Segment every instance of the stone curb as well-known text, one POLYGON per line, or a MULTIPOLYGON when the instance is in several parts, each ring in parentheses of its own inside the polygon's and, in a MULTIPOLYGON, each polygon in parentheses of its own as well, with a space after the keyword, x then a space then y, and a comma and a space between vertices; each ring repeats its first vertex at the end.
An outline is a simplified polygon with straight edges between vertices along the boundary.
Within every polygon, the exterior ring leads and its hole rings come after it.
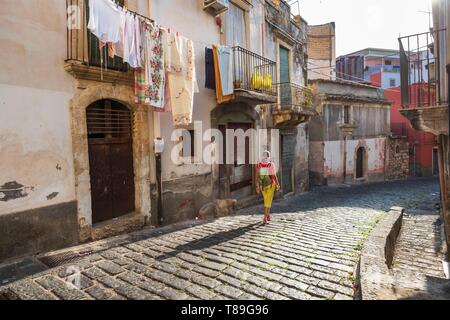
POLYGON ((405 210, 400 207, 393 207, 378 224, 368 238, 363 247, 359 263, 355 272, 359 290, 357 299, 366 300, 378 300, 383 299, 382 295, 391 282, 391 277, 389 269, 392 265, 394 256, 396 242, 401 229, 403 215, 405 210))

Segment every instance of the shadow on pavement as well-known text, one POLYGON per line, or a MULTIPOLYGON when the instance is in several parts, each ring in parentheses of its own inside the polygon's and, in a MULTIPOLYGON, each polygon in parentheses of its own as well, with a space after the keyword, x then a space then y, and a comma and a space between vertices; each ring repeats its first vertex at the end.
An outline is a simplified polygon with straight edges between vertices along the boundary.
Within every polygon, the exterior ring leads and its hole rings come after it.
POLYGON ((162 261, 171 257, 179 253, 192 251, 197 250, 203 250, 208 248, 240 237, 247 233, 249 231, 257 229, 264 226, 260 223, 255 223, 244 227, 216 233, 198 240, 195 240, 182 245, 177 246, 173 251, 162 255, 155 259, 159 261, 162 261))

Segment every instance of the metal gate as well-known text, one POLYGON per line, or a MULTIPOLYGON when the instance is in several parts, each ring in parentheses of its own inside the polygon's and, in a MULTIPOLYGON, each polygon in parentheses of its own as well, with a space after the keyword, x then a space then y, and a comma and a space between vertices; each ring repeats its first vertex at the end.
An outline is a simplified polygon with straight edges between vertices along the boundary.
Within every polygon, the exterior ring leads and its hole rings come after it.
POLYGON ((89 152, 92 210, 92 218, 95 223, 116 218, 134 211, 135 196, 132 139, 132 120, 130 110, 125 106, 117 102, 109 100, 100 100, 87 108, 87 121, 89 152))
POLYGON ((282 189, 285 194, 293 192, 293 165, 294 161, 296 140, 295 141, 296 135, 281 135, 282 143, 282 153, 281 151, 282 157, 282 177, 281 179, 282 189))

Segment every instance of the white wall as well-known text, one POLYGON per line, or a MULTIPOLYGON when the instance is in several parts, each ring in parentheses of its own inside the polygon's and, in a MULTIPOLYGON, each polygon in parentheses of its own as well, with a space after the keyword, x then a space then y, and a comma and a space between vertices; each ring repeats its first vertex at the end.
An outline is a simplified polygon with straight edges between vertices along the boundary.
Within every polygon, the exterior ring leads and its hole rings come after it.
MULTIPOLYGON (((66 2, 57 0, 38 0, 31 2, 27 0, 3 0, 0 9, 0 81, 0 186, 15 181, 25 187, 24 192, 26 196, 7 201, 0 201, 0 214, 11 213, 75 200, 73 169, 68 101, 74 92, 73 81, 63 67, 66 56, 66 2)), ((0 198, 5 198, 1 193, 0 198)))

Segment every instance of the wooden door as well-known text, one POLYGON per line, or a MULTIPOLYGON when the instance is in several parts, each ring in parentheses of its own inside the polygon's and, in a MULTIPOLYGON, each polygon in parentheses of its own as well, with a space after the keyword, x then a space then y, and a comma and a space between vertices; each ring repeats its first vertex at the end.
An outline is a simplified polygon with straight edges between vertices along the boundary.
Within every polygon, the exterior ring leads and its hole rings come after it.
POLYGON ((364 178, 364 165, 365 149, 362 147, 360 147, 357 151, 356 171, 356 177, 357 179, 364 178))
POLYGON ((281 135, 282 143, 282 150, 281 154, 282 158, 281 161, 282 165, 281 170, 282 172, 281 177, 282 175, 281 181, 283 193, 286 194, 290 193, 294 191, 293 186, 293 166, 294 162, 296 139, 295 141, 296 135, 281 135))
POLYGON ((135 200, 132 140, 132 128, 131 113, 128 108, 116 102, 108 100, 102 100, 91 105, 87 110, 87 118, 89 153, 92 208, 92 215, 93 223, 109 220, 133 212, 135 200))

